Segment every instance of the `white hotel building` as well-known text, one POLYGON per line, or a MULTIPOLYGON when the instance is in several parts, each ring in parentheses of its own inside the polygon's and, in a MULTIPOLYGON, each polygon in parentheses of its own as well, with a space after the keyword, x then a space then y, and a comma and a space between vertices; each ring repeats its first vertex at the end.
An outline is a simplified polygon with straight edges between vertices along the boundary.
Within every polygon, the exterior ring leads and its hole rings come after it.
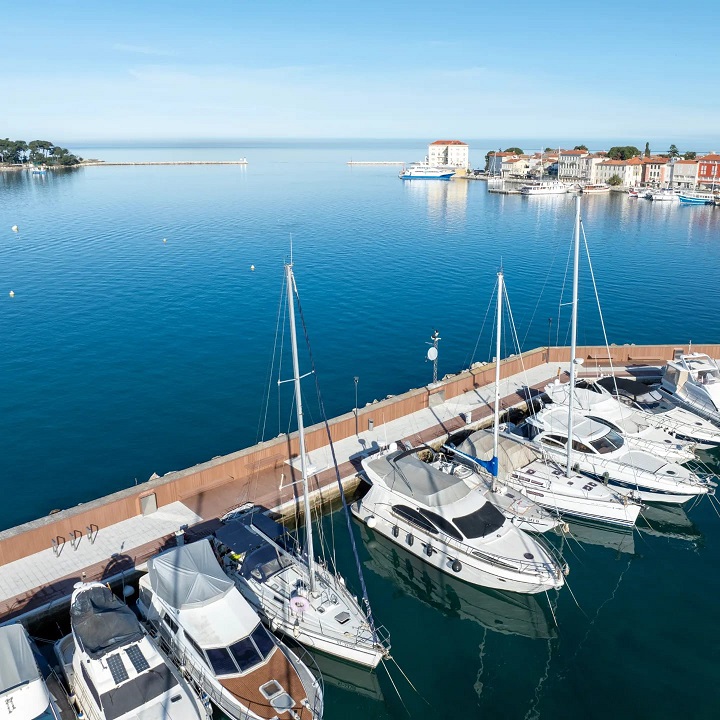
POLYGON ((469 148, 466 143, 456 140, 439 140, 432 143, 428 146, 428 163, 432 166, 448 166, 467 169, 469 168, 469 148))

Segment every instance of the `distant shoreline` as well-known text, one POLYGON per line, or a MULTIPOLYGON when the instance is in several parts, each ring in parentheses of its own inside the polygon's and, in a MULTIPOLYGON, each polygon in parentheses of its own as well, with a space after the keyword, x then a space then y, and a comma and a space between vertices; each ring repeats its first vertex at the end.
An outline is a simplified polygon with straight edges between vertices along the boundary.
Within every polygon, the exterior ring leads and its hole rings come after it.
MULTIPOLYGON (((84 167, 117 166, 161 166, 184 165, 239 165, 244 166, 249 164, 246 158, 242 158, 238 160, 233 160, 169 161, 83 161, 75 165, 69 166, 44 166, 48 170, 63 170, 84 167)), ((37 169, 33 166, 28 165, 0 165, 0 171, 11 172, 37 169)))

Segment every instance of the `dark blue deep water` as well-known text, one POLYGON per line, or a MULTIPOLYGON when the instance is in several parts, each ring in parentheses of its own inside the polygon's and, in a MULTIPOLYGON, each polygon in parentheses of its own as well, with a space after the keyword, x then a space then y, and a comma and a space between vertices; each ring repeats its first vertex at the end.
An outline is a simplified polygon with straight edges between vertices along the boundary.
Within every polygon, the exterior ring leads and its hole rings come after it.
MULTIPOLYGON (((360 404, 425 384, 432 378, 424 356, 432 329, 441 330, 440 375, 490 357, 490 320, 478 340, 501 262, 523 350, 566 339, 567 307, 557 322, 573 220, 572 199, 489 195, 483 182, 401 182, 394 166, 347 167, 347 159, 417 160, 425 148, 401 143, 288 143, 251 144, 231 149, 78 149, 85 156, 112 159, 230 159, 247 155, 250 166, 91 167, 42 177, 18 173, 0 173, 0 489, 5 499, 0 514, 2 528, 126 487, 139 481, 250 445, 258 439, 284 268, 292 235, 296 274, 328 413, 352 410, 356 375, 360 404)), ((327 667, 327 717, 538 718, 715 718, 719 708, 717 604, 719 593, 720 520, 707 500, 689 511, 653 511, 649 526, 629 537, 581 529, 563 548, 571 569, 568 587, 556 597, 521 598, 481 592, 431 572, 364 528, 361 552, 376 616, 393 632, 393 655, 420 693, 414 692, 396 669, 391 671, 407 711, 384 671, 374 680, 327 667)), ((613 194, 585 200, 584 220, 610 343, 717 342, 720 336, 720 209, 635 201, 613 194)), ((585 261, 581 294, 579 343, 603 342, 585 261)), ((270 404, 265 436, 287 430, 288 412, 270 404)), ((339 561, 351 572, 347 546, 341 546, 339 561)))

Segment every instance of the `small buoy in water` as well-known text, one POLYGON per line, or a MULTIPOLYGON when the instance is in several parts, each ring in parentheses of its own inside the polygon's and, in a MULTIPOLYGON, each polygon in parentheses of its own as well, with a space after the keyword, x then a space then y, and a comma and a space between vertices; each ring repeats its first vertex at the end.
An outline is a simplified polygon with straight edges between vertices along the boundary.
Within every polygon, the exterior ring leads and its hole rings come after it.
POLYGON ((9 293, 9 297, 13 298, 15 295, 14 291, 11 290, 9 293))
POLYGON ((18 226, 17 225, 13 225, 11 229, 14 232, 18 232, 19 230, 18 226))
POLYGON ((167 239, 165 238, 163 238, 162 242, 165 243, 167 243, 167 239))
POLYGON ((250 270, 253 271, 255 270, 255 268, 254 264, 250 266, 250 270))

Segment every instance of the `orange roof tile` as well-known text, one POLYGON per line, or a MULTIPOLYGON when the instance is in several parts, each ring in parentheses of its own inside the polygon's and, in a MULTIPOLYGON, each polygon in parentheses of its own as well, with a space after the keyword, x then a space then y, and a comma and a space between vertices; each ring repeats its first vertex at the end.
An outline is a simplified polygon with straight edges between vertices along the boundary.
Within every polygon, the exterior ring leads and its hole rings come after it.
POLYGON ((437 140, 429 144, 432 145, 455 145, 464 146, 468 144, 458 140, 437 140))
POLYGON ((708 155, 698 158, 699 162, 720 162, 720 155, 713 153, 708 154, 708 155))

